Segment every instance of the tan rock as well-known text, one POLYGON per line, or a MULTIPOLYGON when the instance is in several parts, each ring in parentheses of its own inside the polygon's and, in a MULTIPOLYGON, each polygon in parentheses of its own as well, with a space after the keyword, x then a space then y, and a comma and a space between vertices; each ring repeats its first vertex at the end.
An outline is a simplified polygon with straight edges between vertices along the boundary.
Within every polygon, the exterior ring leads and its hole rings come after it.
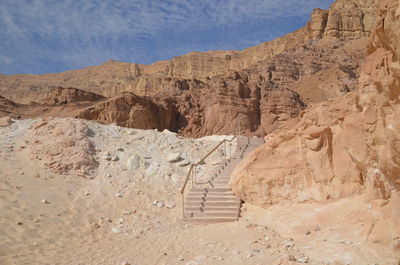
POLYGON ((107 124, 115 123, 120 126, 144 129, 152 129, 156 128, 160 130, 167 128, 172 128, 176 127, 174 117, 176 114, 174 107, 165 103, 167 108, 163 108, 161 105, 157 105, 147 98, 138 96, 131 93, 127 93, 122 96, 118 96, 92 106, 81 112, 77 117, 96 121, 107 124))
POLYGON ((400 89, 400 69, 399 65, 400 43, 399 1, 381 0, 380 4, 379 19, 368 49, 368 56, 364 63, 359 81, 360 90, 331 102, 319 104, 306 109, 296 121, 292 121, 266 137, 266 143, 253 152, 235 169, 231 183, 233 191, 245 201, 266 207, 273 204, 338 199, 362 193, 366 201, 384 200, 380 210, 385 217, 386 224, 377 225, 373 234, 374 242, 391 243, 395 252, 397 244, 393 238, 398 238, 400 232, 398 218, 400 206, 398 196, 400 189, 400 124, 398 118, 400 114, 400 106, 398 96, 400 89))
POLYGON ((73 88, 67 88, 59 87, 51 90, 43 101, 43 103, 53 105, 57 105, 73 103, 89 101, 97 101, 102 100, 105 98, 102 96, 97 94, 84 91, 79 89, 73 88))
POLYGON ((5 117, 0 118, 0 127, 6 127, 10 125, 11 123, 12 125, 12 120, 9 116, 5 116, 5 117))

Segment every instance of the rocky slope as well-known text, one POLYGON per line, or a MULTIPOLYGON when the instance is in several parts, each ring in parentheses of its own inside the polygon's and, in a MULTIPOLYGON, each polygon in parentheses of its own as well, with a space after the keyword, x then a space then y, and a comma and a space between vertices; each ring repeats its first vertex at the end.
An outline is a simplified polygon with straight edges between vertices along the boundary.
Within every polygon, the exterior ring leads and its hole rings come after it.
MULTIPOLYGON (((144 265, 165 264, 171 265, 194 264, 230 265, 289 264, 331 265, 336 264, 395 264, 387 249, 368 246, 364 237, 357 236, 359 228, 354 221, 361 210, 368 207, 352 201, 341 201, 327 205, 322 208, 312 204, 304 205, 300 210, 290 207, 264 210, 248 204, 243 205, 242 215, 238 222, 207 225, 189 225, 181 222, 182 210, 181 199, 179 191, 191 162, 197 162, 223 139, 231 139, 233 136, 210 136, 198 139, 187 139, 167 131, 130 129, 70 118, 64 119, 47 119, 17 120, 5 127, 0 127, 0 201, 2 211, 0 217, 0 264, 58 264, 62 265, 81 264, 140 264, 144 265), (353 217, 351 222, 340 220, 342 215, 353 217), (170 154, 180 159, 172 161, 168 158, 170 154), (284 229, 276 229, 277 222, 284 229)), ((218 171, 222 160, 227 158, 228 150, 221 149, 197 167, 199 177, 211 176, 203 173, 218 171)), ((369 209, 369 214, 376 218, 375 211, 369 209)), ((236 149, 234 141, 232 151, 236 149)))
POLYGON ((235 171, 231 182, 234 192, 244 200, 265 207, 277 204, 317 201, 324 202, 340 199, 351 196, 362 196, 364 201, 379 211, 365 235, 368 242, 390 246, 394 253, 398 253, 400 244, 398 216, 400 212, 400 181, 399 177, 400 163, 400 126, 397 118, 400 113, 399 93, 400 89, 400 69, 399 65, 400 45, 399 25, 400 7, 398 1, 382 0, 379 4, 379 15, 376 27, 368 45, 368 55, 363 64, 357 92, 330 102, 317 104, 303 112, 298 119, 288 123, 279 130, 266 137, 266 143, 247 157, 235 171))

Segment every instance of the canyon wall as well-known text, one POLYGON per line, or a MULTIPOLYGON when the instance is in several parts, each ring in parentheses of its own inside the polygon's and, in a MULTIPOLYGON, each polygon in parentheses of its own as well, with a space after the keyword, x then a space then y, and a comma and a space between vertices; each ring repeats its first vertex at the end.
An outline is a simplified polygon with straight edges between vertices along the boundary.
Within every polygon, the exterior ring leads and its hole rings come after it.
POLYGON ((276 204, 315 201, 323 202, 361 194, 372 205, 380 207, 385 221, 370 231, 372 241, 390 243, 397 252, 400 246, 400 232, 398 218, 400 211, 400 123, 398 118, 400 114, 400 32, 400 9, 399 2, 394 0, 382 0, 380 4, 377 25, 368 45, 368 55, 362 66, 362 71, 359 81, 359 90, 336 100, 314 105, 301 113, 299 118, 291 121, 266 137, 266 143, 253 152, 235 169, 231 181, 232 189, 242 200, 265 207, 276 204))
POLYGON ((0 75, 0 94, 12 100, 21 101, 20 103, 27 103, 35 97, 29 96, 37 92, 57 87, 72 87, 108 96, 114 96, 119 92, 132 92, 141 95, 142 90, 153 78, 172 77, 187 79, 199 79, 203 81, 210 77, 244 69, 262 61, 268 60, 277 55, 299 47, 314 39, 350 39, 359 38, 369 35, 371 26, 375 20, 374 1, 370 0, 357 1, 337 0, 329 10, 314 10, 309 23, 304 27, 294 32, 277 39, 239 51, 222 51, 194 52, 184 55, 175 57, 170 60, 160 61, 150 65, 135 64, 115 61, 109 61, 101 65, 55 74, 31 75, 0 75), (24 97, 19 98, 15 95, 21 93, 24 97))

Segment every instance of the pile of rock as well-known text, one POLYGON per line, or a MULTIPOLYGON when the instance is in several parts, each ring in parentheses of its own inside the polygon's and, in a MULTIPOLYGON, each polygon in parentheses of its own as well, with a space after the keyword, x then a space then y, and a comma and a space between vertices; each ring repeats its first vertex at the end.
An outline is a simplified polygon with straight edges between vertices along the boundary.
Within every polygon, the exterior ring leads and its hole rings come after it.
POLYGON ((93 174, 98 164, 95 158, 95 148, 90 138, 91 132, 84 121, 71 119, 41 119, 35 122, 27 132, 24 140, 26 145, 29 149, 33 159, 41 160, 48 169, 57 174, 64 174, 74 170, 79 176, 85 176, 93 174))

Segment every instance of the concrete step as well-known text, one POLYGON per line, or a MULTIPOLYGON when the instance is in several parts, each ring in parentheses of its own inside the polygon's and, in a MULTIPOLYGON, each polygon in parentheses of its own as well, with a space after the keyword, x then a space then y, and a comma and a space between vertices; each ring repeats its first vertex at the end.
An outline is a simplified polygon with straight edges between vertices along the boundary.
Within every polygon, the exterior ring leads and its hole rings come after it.
POLYGON ((200 211, 205 212, 212 211, 216 211, 233 212, 238 212, 239 210, 240 205, 232 207, 219 207, 213 206, 203 207, 197 206, 185 207, 185 212, 200 211))
POLYGON ((238 210, 230 212, 215 211, 211 211, 201 212, 197 211, 193 212, 190 213, 189 216, 196 217, 229 217, 238 218, 238 210))
POLYGON ((217 207, 237 207, 240 205, 240 201, 224 202, 209 202, 211 201, 199 202, 201 201, 196 202, 186 201, 185 204, 188 207, 203 207, 203 208, 216 206, 217 207))
POLYGON ((231 192, 231 189, 229 187, 223 186, 224 187, 218 186, 216 185, 215 187, 199 188, 194 188, 189 191, 190 193, 191 191, 198 192, 206 192, 210 193, 215 192, 231 192))
POLYGON ((188 193, 186 197, 184 198, 195 197, 227 197, 225 198, 233 197, 237 197, 232 193, 222 193, 216 192, 214 193, 188 193))
POLYGON ((191 192, 193 193, 188 193, 186 197, 205 197, 203 196, 210 197, 237 197, 232 193, 223 193, 219 192, 205 193, 195 193, 191 192))
POLYGON ((183 218, 183 221, 190 223, 201 224, 222 223, 220 222, 232 222, 237 221, 238 218, 232 217, 193 217, 191 218, 183 218))
POLYGON ((239 202, 239 199, 236 197, 187 197, 186 200, 188 202, 218 202, 216 201, 225 202, 239 202))

